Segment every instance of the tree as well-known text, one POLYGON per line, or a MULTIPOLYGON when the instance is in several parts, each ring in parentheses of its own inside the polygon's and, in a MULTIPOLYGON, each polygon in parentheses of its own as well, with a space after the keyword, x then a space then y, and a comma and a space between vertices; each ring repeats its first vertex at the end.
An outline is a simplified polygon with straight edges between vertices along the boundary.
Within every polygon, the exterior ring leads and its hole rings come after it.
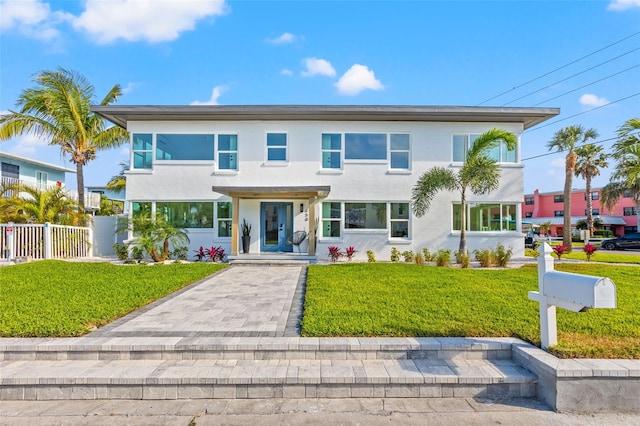
POLYGON ((154 262, 162 262, 168 259, 170 254, 170 246, 175 246, 180 243, 190 242, 185 229, 177 227, 167 221, 162 214, 157 214, 154 219, 149 212, 143 211, 133 215, 132 217, 125 221, 120 223, 116 232, 128 231, 133 231, 135 239, 129 244, 133 247, 142 248, 151 257, 154 262))
POLYGON ((513 133, 494 128, 480 135, 469 149, 464 163, 457 172, 441 167, 435 167, 426 172, 419 178, 412 191, 413 212, 418 217, 422 217, 427 211, 435 195, 442 190, 452 191, 458 191, 460 195, 461 223, 460 241, 458 252, 462 254, 467 254, 466 241, 466 217, 467 195, 468 191, 474 194, 481 195, 491 193, 499 187, 500 181, 500 170, 495 160, 487 156, 490 150, 504 143, 507 149, 514 150, 516 146, 516 137, 513 133))
POLYGON ((607 155, 603 153, 603 145, 586 144, 576 148, 577 161, 575 168, 575 173, 576 177, 581 177, 585 179, 586 187, 587 217, 587 229, 591 235, 594 229, 594 224, 592 202, 592 193, 591 186, 592 178, 600 174, 600 169, 608 167, 607 155))
POLYGON ((558 152, 567 152, 565 160, 564 206, 563 243, 567 248, 570 253, 572 248, 571 223, 571 196, 572 182, 577 160, 577 156, 575 150, 579 143, 585 144, 589 139, 594 139, 598 137, 598 132, 594 129, 585 130, 581 125, 572 125, 559 130, 554 135, 554 136, 547 146, 550 151, 555 149, 558 152))
POLYGON ((78 226, 84 226, 89 218, 85 214, 80 212, 78 203, 69 197, 62 188, 56 186, 45 189, 41 189, 31 185, 16 183, 10 186, 13 196, 5 198, 6 205, 3 219, 19 223, 41 223, 49 222, 54 224, 78 226))
MULTIPOLYGON (((629 191, 631 196, 636 203, 637 209, 640 209, 640 118, 633 118, 628 120, 619 128, 616 143, 614 143, 612 156, 616 161, 614 172, 612 173, 610 183, 605 186, 602 191, 602 200, 609 210, 613 209, 625 192, 629 191)), ((640 230, 640 214, 638 217, 638 227, 640 230)))
POLYGON ((107 189, 119 192, 126 190, 126 176, 125 172, 129 169, 129 162, 120 162, 119 165, 121 168, 120 172, 116 175, 112 176, 112 177, 106 186, 107 189))
MULTIPOLYGON (((80 74, 60 67, 57 71, 42 70, 34 79, 35 87, 24 90, 17 100, 18 111, 11 111, 7 114, 0 116, 0 142, 24 134, 31 134, 47 140, 50 145, 59 145, 63 156, 69 155, 72 163, 76 165, 77 181, 80 208, 84 212, 84 181, 83 168, 90 161, 96 158, 96 151, 116 147, 128 141, 128 132, 116 125, 105 129, 105 119, 91 112, 91 106, 95 88, 80 74)), ((122 92, 120 86, 115 84, 100 103, 100 105, 108 105, 116 101, 122 92)))

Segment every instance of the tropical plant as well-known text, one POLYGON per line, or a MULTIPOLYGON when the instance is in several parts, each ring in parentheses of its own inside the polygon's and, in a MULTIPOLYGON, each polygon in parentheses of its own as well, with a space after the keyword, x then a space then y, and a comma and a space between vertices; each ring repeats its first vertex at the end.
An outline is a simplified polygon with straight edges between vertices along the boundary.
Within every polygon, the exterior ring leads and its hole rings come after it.
POLYGON ((328 248, 330 261, 335 263, 338 259, 344 255, 340 248, 336 246, 329 246, 328 248))
POLYGON ((405 262, 407 262, 412 263, 414 260, 414 252, 411 250, 407 250, 401 253, 403 257, 405 262))
POLYGON ((246 236, 244 237, 250 236, 252 228, 252 225, 245 220, 244 218, 241 226, 242 236, 246 236))
POLYGON ((462 268, 469 268, 470 264, 470 257, 468 253, 460 253, 459 251, 455 251, 454 256, 455 254, 456 262, 462 268))
POLYGON ((130 218, 119 223, 117 232, 122 232, 126 230, 133 231, 134 238, 129 244, 134 248, 143 249, 151 258, 155 262, 162 262, 168 259, 171 252, 170 246, 178 247, 178 244, 189 242, 187 231, 183 228, 176 227, 165 219, 163 215, 158 214, 153 218, 148 212, 144 211, 135 214, 130 218))
POLYGON ((464 163, 457 172, 443 167, 435 167, 426 172, 419 178, 412 191, 413 211, 417 217, 422 217, 428 210, 434 197, 442 190, 460 192, 460 203, 461 221, 459 253, 467 253, 466 240, 466 212, 468 192, 479 195, 487 194, 496 190, 500 183, 500 169, 494 160, 488 156, 490 150, 504 143, 509 150, 516 149, 516 137, 513 133, 494 128, 484 133, 478 137, 468 151, 466 159, 464 163))
MULTIPOLYGON (((94 88, 81 74, 60 67, 57 71, 46 70, 39 72, 33 80, 36 86, 23 91, 17 101, 18 111, 9 110, 9 114, 0 115, 0 140, 5 140, 24 134, 32 134, 47 141, 50 145, 59 145, 63 156, 69 155, 72 163, 76 165, 77 184, 80 210, 84 212, 84 180, 83 167, 90 161, 96 158, 96 151, 116 147, 128 141, 128 131, 116 125, 105 129, 105 120, 91 111, 94 93, 94 88)), ((99 104, 108 105, 116 101, 122 93, 120 86, 116 83, 99 104)))
POLYGON ((129 255, 129 248, 128 244, 120 243, 115 243, 112 247, 118 259, 122 261, 128 259, 129 255))
MULTIPOLYGON (((628 191, 635 202, 639 211, 640 209, 640 118, 633 118, 626 121, 618 130, 616 143, 614 143, 612 156, 616 161, 616 165, 612 174, 610 183, 605 186, 602 191, 602 201, 607 207, 610 210, 614 208, 620 198, 628 191)), ((638 226, 640 230, 640 215, 638 215, 638 226)))
POLYGON ((483 249, 477 249, 473 251, 474 256, 476 261, 480 262, 480 266, 484 268, 493 266, 495 263, 494 253, 490 249, 487 248, 483 249))
POLYGON ((435 253, 434 258, 437 266, 441 267, 445 267, 450 265, 451 261, 451 251, 447 249, 440 249, 435 253))
POLYGON ((209 259, 208 260, 212 262, 216 262, 220 263, 224 262, 226 256, 224 248, 221 246, 216 247, 212 246, 212 247, 205 249, 204 252, 205 257, 209 259))
POLYGON ((552 222, 551 224, 550 220, 539 225, 539 229, 540 233, 545 235, 549 235, 552 226, 552 222))
MULTIPOLYGON (((581 230, 587 230, 588 228, 588 224, 587 219, 581 219, 576 222, 576 229, 581 230)), ((593 228, 596 229, 602 226, 603 226, 603 222, 601 218, 597 217, 593 219, 593 228)), ((595 230, 594 232, 593 230, 590 235, 594 235, 595 230)))
POLYGON ((415 254, 415 258, 414 259, 415 263, 421 265, 425 263, 425 260, 423 255, 419 252, 415 254))
POLYGON ((595 253, 597 249, 593 244, 586 244, 583 246, 583 250, 586 255, 586 257, 587 261, 591 261, 591 258, 595 253))
POLYGON ((119 165, 121 167, 120 172, 116 175, 112 176, 112 177, 106 185, 107 189, 117 192, 126 191, 126 176, 125 172, 129 169, 129 162, 120 162, 119 165))
POLYGON ((553 245, 552 249, 560 261, 562 255, 569 253, 568 248, 565 244, 562 244, 554 246, 553 245))
POLYGON ((77 202, 68 196, 62 188, 56 186, 44 189, 31 185, 20 183, 15 183, 6 187, 6 190, 11 192, 11 196, 3 199, 2 217, 6 222, 27 223, 37 223, 41 224, 46 222, 63 225, 84 226, 89 219, 87 215, 79 212, 79 206, 77 202))
POLYGON ((565 163, 564 203, 563 230, 563 243, 566 247, 567 252, 570 253, 572 248, 571 229, 571 193, 573 177, 575 173, 577 158, 576 149, 579 143, 585 144, 588 140, 597 138, 599 133, 594 129, 589 129, 585 130, 581 125, 572 125, 557 131, 551 141, 548 142, 547 146, 550 151, 554 150, 558 152, 566 152, 565 163))
POLYGON ((428 248, 423 248, 422 251, 423 257, 424 255, 424 260, 428 262, 433 261, 433 257, 428 248))
POLYGON ((590 143, 578 147, 574 150, 577 156, 577 161, 575 167, 575 173, 576 177, 582 177, 585 181, 586 186, 587 226, 587 230, 592 234, 595 226, 593 217, 592 194, 591 186, 592 178, 600 174, 600 169, 608 167, 607 156, 603 151, 603 146, 590 143))
POLYGON ((390 258, 391 262, 398 262, 400 259, 400 252, 396 247, 392 247, 391 250, 390 258))
POLYGON ((344 254, 347 258, 348 262, 349 260, 350 262, 357 251, 354 246, 350 246, 346 248, 344 254))
POLYGON ((513 250, 511 248, 507 249, 502 244, 498 244, 494 252, 494 257, 497 267, 506 267, 513 254, 513 250))
POLYGON ((366 252, 367 256, 367 261, 371 263, 375 263, 376 262, 375 253, 373 250, 369 250, 366 252))
POLYGON ((195 254, 196 261, 201 261, 206 257, 205 250, 203 246, 199 246, 201 247, 197 250, 194 250, 195 254))

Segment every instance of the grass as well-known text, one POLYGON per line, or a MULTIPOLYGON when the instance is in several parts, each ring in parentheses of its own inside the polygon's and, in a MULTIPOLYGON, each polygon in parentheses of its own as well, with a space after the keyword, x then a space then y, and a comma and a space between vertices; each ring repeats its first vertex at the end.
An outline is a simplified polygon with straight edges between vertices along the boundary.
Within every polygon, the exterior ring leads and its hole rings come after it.
MULTIPOLYGON (((627 264, 633 264, 640 265, 640 256, 631 254, 627 254, 613 253, 602 250, 597 250, 592 256, 591 261, 594 262, 608 263, 627 264)), ((569 259, 586 261, 586 255, 582 249, 583 248, 576 249, 574 246, 574 249, 571 253, 562 255, 562 259, 569 259)), ((533 257, 533 252, 530 248, 525 251, 526 256, 533 257)), ((551 253, 552 257, 557 258, 556 253, 551 253)))
MULTIPOLYGON (((402 264, 376 263, 358 263, 326 266, 313 265, 309 267, 302 331, 302 336, 425 336, 516 337, 540 345, 539 312, 537 303, 528 300, 527 291, 537 289, 536 265, 529 265, 516 269, 464 269, 402 264)), ((552 350, 561 357, 628 358, 640 359, 640 316, 636 313, 640 302, 639 268, 632 266, 625 267, 597 264, 560 263, 556 269, 566 271, 612 278, 617 287, 618 309, 596 309, 580 314, 557 309, 559 345, 552 350)))
POLYGON ((54 337, 83 335, 95 327, 99 327, 221 269, 224 265, 209 263, 175 264, 145 266, 139 265, 125 266, 106 263, 76 263, 60 261, 41 261, 0 268, 0 337, 54 337))

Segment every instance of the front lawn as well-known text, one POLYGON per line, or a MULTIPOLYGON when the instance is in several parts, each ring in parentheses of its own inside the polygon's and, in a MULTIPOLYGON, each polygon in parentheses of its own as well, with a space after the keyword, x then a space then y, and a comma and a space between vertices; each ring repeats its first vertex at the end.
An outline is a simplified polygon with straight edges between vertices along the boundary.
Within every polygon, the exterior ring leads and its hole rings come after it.
POLYGON ((85 334, 94 327, 99 327, 130 312, 222 269, 225 265, 209 263, 141 265, 124 266, 107 263, 80 263, 60 261, 40 261, 0 268, 0 337, 18 337, 77 336, 85 334))
MULTIPOLYGON (((423 336, 516 337, 540 345, 538 303, 528 300, 528 290, 537 290, 537 265, 529 265, 516 269, 471 269, 443 268, 410 264, 376 263, 354 263, 334 265, 313 265, 309 267, 302 331, 302 336, 423 336)), ((583 313, 576 313, 557 308, 559 344, 553 352, 562 357, 629 358, 640 359, 640 315, 636 312, 640 302, 639 267, 579 263, 556 263, 556 269, 611 278, 617 286, 618 308, 609 310, 596 309, 583 313)))

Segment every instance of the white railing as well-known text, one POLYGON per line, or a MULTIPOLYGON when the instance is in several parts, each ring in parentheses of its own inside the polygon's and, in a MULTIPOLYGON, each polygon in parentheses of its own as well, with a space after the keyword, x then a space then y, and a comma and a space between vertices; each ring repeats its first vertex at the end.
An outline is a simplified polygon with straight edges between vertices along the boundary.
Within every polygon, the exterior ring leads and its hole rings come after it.
MULTIPOLYGON (((20 184, 43 189, 51 189, 59 185, 53 184, 42 186, 37 184, 37 183, 13 178, 1 177, 0 179, 0 183, 7 185, 20 184)), ((85 192, 84 197, 84 201, 85 209, 94 210, 98 210, 100 207, 100 194, 91 192, 85 192)), ((64 188, 63 189, 68 198, 78 202, 79 199, 79 193, 75 190, 64 188)), ((9 196, 13 195, 13 191, 9 191, 4 195, 9 196)))
POLYGON ((35 259, 60 259, 86 257, 92 257, 92 228, 44 224, 19 224, 9 223, 0 225, 0 258, 6 260, 14 260, 18 258, 35 259))

